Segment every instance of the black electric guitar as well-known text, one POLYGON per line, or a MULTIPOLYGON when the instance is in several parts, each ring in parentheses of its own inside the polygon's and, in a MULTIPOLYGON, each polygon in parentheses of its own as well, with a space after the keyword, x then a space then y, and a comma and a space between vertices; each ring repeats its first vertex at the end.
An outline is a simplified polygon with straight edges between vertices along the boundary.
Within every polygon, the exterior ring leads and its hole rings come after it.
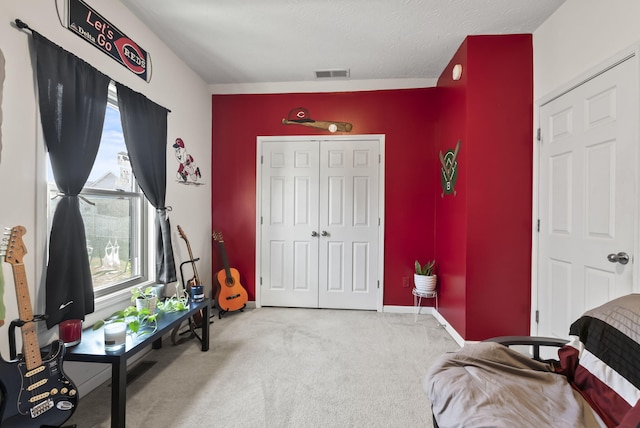
POLYGON ((65 348, 61 340, 52 343, 50 354, 43 358, 38 345, 36 327, 32 310, 23 258, 27 252, 22 239, 27 230, 22 226, 16 226, 11 229, 7 242, 5 261, 12 265, 20 320, 26 323, 20 328, 23 346, 22 353, 17 360, 7 362, 0 358, 0 387, 3 396, 0 408, 0 427, 5 428, 27 428, 58 427, 71 417, 76 407, 78 398, 77 389, 64 373, 62 365, 65 348))

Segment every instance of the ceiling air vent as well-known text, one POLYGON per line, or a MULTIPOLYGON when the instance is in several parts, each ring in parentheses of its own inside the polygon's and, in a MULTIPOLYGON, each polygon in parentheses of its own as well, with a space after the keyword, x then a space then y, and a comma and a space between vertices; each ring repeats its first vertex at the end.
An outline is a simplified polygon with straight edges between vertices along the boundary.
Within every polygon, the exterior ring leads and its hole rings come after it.
POLYGON ((319 70, 315 71, 316 78, 320 79, 343 78, 350 78, 350 69, 332 69, 330 70, 319 70))

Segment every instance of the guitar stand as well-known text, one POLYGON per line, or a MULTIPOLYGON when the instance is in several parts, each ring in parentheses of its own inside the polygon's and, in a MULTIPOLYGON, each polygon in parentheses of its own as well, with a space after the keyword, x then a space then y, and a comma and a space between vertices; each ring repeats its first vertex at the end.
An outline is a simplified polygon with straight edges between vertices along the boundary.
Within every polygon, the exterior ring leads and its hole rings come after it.
MULTIPOLYGON (((191 316, 188 320, 189 328, 182 332, 178 333, 181 326, 177 326, 171 333, 171 338, 172 344, 176 345, 195 337, 202 343, 202 337, 196 333, 197 326, 195 322, 191 316), (188 334, 188 337, 183 337, 178 340, 175 338, 179 335, 180 337, 188 334)), ((194 259, 186 260, 179 265, 181 279, 183 287, 183 291, 186 291, 186 283, 184 279, 183 266, 188 263, 193 264, 201 259, 199 257, 194 259)), ((214 320, 210 320, 209 323, 212 324, 214 320)), ((213 318, 212 314, 209 319, 213 318)))
POLYGON ((9 357, 11 361, 17 358, 16 341, 15 331, 16 327, 22 327, 27 323, 32 321, 37 322, 43 321, 47 319, 48 315, 44 314, 42 315, 35 315, 31 321, 27 321, 19 319, 14 319, 10 324, 8 333, 9 337, 9 357))
MULTIPOLYGON (((227 313, 232 311, 222 309, 220 308, 218 316, 220 320, 224 314, 225 315, 227 313)), ((244 308, 246 307, 246 303, 242 306, 243 307, 237 310, 238 311, 243 312, 244 308)))

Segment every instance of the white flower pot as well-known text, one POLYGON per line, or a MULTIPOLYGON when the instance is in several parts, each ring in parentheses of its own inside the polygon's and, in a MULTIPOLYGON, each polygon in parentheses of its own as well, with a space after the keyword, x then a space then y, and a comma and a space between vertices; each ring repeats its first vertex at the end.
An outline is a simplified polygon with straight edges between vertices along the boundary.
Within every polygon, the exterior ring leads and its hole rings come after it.
POLYGON ((414 283, 417 291, 425 293, 434 292, 436 288, 437 279, 437 275, 432 275, 430 276, 414 274, 414 283))
POLYGON ((148 308, 151 314, 155 313, 156 302, 157 298, 154 296, 146 299, 136 299, 135 304, 136 302, 136 308, 139 312, 140 311, 145 308, 148 308))

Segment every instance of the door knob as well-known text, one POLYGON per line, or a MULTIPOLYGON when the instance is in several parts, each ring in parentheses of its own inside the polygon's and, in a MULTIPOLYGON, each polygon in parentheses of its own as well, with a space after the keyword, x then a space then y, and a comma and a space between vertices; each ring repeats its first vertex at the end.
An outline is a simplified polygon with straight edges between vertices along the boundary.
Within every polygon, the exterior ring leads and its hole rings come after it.
POLYGON ((311 236, 313 237, 317 237, 318 235, 319 234, 315 231, 312 231, 311 236))
POLYGON ((612 253, 607 256, 608 261, 612 263, 619 263, 623 265, 626 265, 629 261, 629 257, 627 253, 623 252, 620 252, 616 254, 612 253))
POLYGON ((321 236, 329 236, 329 233, 328 232, 323 230, 321 234, 321 236))

